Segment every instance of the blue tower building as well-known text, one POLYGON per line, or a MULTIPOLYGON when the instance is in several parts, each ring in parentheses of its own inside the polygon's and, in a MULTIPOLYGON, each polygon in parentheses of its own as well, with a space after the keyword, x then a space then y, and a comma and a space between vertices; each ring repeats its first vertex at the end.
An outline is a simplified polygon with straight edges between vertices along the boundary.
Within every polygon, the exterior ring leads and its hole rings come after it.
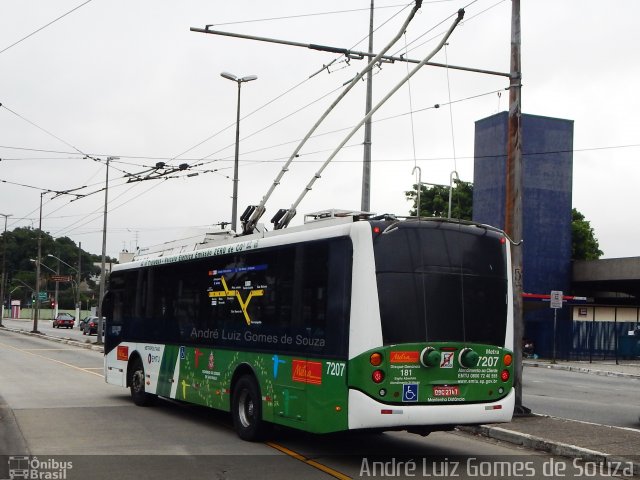
MULTIPOLYGON (((571 278, 571 249, 573 133, 573 121, 532 115, 522 115, 523 191, 523 288, 526 293, 548 294, 552 290, 561 290, 568 294, 571 278)), ((503 112, 475 122, 474 190, 473 195, 473 220, 505 228, 506 162, 508 131, 508 112, 503 112)), ((532 307, 528 302, 525 306, 525 337, 534 340, 537 354, 550 357, 553 351, 553 312, 547 304, 538 304, 532 307)), ((564 356, 569 351, 571 339, 571 327, 568 308, 564 308, 558 312, 556 348, 559 356, 564 356)))

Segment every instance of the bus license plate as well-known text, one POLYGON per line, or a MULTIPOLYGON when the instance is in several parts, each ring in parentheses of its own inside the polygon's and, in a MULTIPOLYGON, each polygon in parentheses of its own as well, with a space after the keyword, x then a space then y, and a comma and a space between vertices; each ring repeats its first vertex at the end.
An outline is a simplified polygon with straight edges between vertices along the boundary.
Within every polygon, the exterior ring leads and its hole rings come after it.
POLYGON ((433 386, 433 393, 434 397, 455 397, 460 395, 459 387, 456 385, 452 386, 433 386))

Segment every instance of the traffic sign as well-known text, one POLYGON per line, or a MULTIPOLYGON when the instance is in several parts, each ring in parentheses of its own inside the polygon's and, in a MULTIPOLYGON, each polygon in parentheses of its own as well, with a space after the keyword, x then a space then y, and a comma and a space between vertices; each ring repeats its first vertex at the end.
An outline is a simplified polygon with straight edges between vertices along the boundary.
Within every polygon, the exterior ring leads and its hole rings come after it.
POLYGON ((52 281, 59 282, 69 282, 71 281, 71 277, 67 275, 52 275, 51 278, 52 281))
POLYGON ((551 291, 550 298, 550 307, 554 309, 560 309, 562 308, 563 298, 563 292, 561 291, 551 291))
POLYGON ((38 299, 41 301, 49 299, 46 291, 40 291, 38 295, 38 299))

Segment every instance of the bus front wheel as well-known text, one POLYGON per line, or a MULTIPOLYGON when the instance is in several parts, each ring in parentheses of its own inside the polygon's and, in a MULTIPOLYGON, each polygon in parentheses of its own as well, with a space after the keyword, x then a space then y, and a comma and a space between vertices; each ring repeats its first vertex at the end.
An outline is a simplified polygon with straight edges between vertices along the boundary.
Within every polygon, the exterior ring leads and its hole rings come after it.
POLYGON ((243 375, 238 381, 233 389, 232 398, 232 414, 234 427, 239 437, 244 440, 251 441, 257 441, 262 439, 266 435, 268 428, 266 423, 262 418, 262 401, 258 385, 255 379, 252 375, 243 375))
POLYGON ((131 396, 135 404, 139 406, 147 406, 153 404, 157 396, 145 392, 145 376, 143 364, 140 359, 136 359, 131 366, 132 371, 130 381, 131 396))

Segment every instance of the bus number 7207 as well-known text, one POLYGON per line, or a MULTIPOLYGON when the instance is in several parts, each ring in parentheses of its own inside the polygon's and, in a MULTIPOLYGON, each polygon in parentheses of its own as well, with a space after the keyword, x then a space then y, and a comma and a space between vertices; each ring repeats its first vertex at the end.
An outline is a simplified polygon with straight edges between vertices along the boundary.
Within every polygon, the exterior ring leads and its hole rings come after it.
POLYGON ((326 366, 327 366, 326 374, 332 376, 338 376, 340 377, 344 375, 345 365, 344 363, 336 362, 327 362, 326 366))

